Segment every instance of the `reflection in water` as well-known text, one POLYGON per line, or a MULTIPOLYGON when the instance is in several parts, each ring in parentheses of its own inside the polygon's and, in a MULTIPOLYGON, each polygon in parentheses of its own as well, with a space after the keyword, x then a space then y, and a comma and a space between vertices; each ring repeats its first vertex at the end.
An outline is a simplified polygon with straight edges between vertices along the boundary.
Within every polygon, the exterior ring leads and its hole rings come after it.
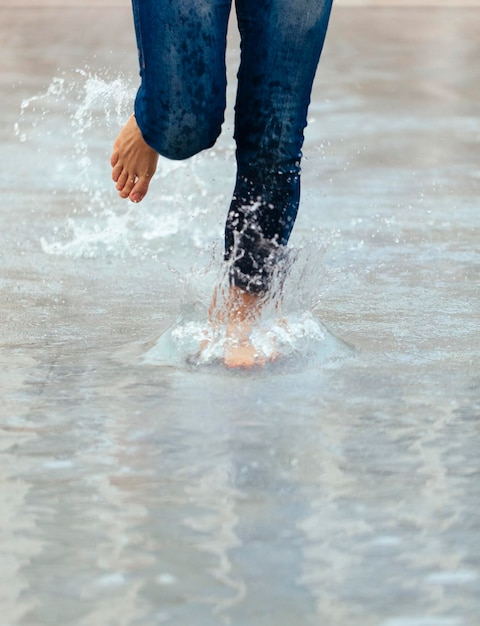
MULTIPOLYGON (((41 550, 41 543, 34 537, 32 532, 35 527, 35 516, 25 507, 30 489, 29 483, 18 475, 17 468, 9 464, 1 463, 1 489, 0 530, 2 547, 1 552, 0 587, 0 605, 2 609, 2 619, 7 624, 15 624, 20 622, 31 606, 21 601, 23 595, 28 586, 28 582, 22 575, 22 569, 31 558, 41 550)), ((4 459, 12 446, 28 446, 29 442, 36 438, 36 432, 19 422, 23 421, 10 419, 8 424, 3 425, 0 443, 0 458, 4 459)))
MULTIPOLYGON (((408 597, 410 605, 399 612, 405 614, 405 626, 418 623, 413 617, 420 607, 431 607, 428 616, 456 614, 459 588, 473 589, 478 583, 478 570, 468 567, 469 549, 466 544, 456 545, 454 540, 463 524, 465 492, 459 485, 465 482, 465 476, 451 476, 448 470, 452 432, 448 431, 454 420, 449 410, 433 416, 420 405, 414 423, 398 421, 385 423, 385 417, 369 418, 371 431, 365 435, 347 432, 336 424, 322 422, 322 433, 334 453, 324 455, 327 467, 321 469, 322 487, 312 499, 310 515, 300 524, 305 536, 305 568, 302 580, 316 596, 318 614, 322 617, 333 616, 334 623, 343 624, 356 618, 365 623, 382 623, 381 618, 404 597, 408 597), (419 439, 418 418, 426 425, 419 439)), ((454 618, 453 623, 464 623, 454 618)))
MULTIPOLYGON (((183 304, 204 316, 210 295, 224 217, 233 178, 232 110, 228 111, 224 135, 215 149, 181 165, 163 161, 149 197, 142 207, 120 204, 109 180, 107 134, 114 136, 132 101, 131 81, 103 69, 115 62, 136 73, 130 11, 93 9, 24 11, 2 9, 1 29, 9 46, 2 56, 7 126, 2 127, 4 210, 0 212, 2 271, 0 279, 0 430, 1 521, 0 598, 2 624, 145 624, 261 626, 346 626, 472 626, 480 614, 479 469, 480 379, 478 373, 479 276, 478 175, 478 10, 403 9, 336 9, 313 99, 304 166, 304 196, 292 244, 300 252, 285 290, 285 311, 325 332, 335 357, 342 340, 356 347, 336 359, 318 358, 313 334, 303 333, 300 358, 254 372, 228 372, 220 365, 146 361, 145 356, 155 337, 174 326, 183 304), (94 70, 57 70, 59 47, 66 68, 83 67, 85 49, 95 50, 94 70), (119 51, 117 32, 131 33, 130 51, 119 51)), ((232 100, 238 43, 234 35, 228 59, 232 100)))
POLYGON ((213 612, 217 613, 225 611, 243 601, 246 595, 245 584, 243 580, 234 578, 234 568, 230 558, 230 551, 242 545, 234 530, 239 521, 236 513, 235 504, 238 495, 231 484, 231 469, 227 462, 224 466, 219 458, 217 463, 212 467, 208 468, 205 474, 197 481, 192 481, 191 485, 186 488, 186 494, 192 501, 201 503, 204 512, 199 511, 195 517, 191 516, 184 519, 184 524, 198 535, 198 549, 206 552, 214 557, 214 562, 209 571, 216 580, 232 593, 224 599, 207 598, 207 601, 213 605, 213 612))

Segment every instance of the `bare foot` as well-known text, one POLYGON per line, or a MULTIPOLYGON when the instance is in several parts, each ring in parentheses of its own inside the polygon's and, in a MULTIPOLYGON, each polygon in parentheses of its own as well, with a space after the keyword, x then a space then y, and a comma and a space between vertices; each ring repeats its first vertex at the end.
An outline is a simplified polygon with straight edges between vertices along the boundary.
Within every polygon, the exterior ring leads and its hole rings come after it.
POLYGON ((244 328, 237 326, 229 326, 227 329, 227 337, 224 348, 224 363, 229 368, 244 368, 249 369, 256 366, 262 367, 267 363, 267 359, 264 354, 259 354, 252 342, 250 338, 250 333, 244 328))
POLYGON ((255 323, 260 317, 262 305, 262 297, 248 292, 233 286, 229 288, 223 303, 217 303, 217 293, 214 294, 209 312, 210 320, 213 324, 220 322, 226 324, 226 339, 224 347, 224 364, 230 368, 248 368, 265 365, 268 359, 265 355, 259 353, 253 344, 250 335, 255 323))
POLYGON ((239 367, 248 368, 258 365, 264 365, 265 360, 261 359, 251 341, 250 334, 254 323, 260 314, 260 304, 258 296, 244 291, 232 285, 229 289, 225 304, 226 308, 226 339, 224 351, 224 360, 226 367, 235 368, 239 367))
POLYGON ((134 116, 132 115, 121 131, 114 144, 111 160, 112 172, 112 180, 116 183, 116 187, 121 198, 129 198, 133 202, 139 202, 146 196, 151 178, 155 172, 158 160, 158 153, 146 143, 143 138, 134 116))

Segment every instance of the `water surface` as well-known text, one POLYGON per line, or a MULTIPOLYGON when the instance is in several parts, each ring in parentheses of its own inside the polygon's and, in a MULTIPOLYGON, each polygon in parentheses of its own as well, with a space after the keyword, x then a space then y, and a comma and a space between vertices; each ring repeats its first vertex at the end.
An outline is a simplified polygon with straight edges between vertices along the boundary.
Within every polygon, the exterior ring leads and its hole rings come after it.
MULTIPOLYGON (((109 179, 109 148, 135 94, 136 60, 129 10, 2 10, 2 172, 0 308, 0 437, 1 515, 0 624, 293 626, 297 624, 344 626, 473 626, 480 624, 479 297, 479 42, 480 12, 475 9, 336 9, 314 93, 305 151, 302 206, 291 244, 299 256, 286 289, 287 315, 308 316, 334 343, 323 343, 258 372, 230 372, 216 362, 201 366, 144 359, 157 337, 183 317, 205 314, 221 251, 219 246, 234 175, 231 107, 216 149, 183 164, 162 162, 148 199, 137 207, 118 200, 109 179)), ((233 100, 238 41, 231 35, 229 102, 233 100)))

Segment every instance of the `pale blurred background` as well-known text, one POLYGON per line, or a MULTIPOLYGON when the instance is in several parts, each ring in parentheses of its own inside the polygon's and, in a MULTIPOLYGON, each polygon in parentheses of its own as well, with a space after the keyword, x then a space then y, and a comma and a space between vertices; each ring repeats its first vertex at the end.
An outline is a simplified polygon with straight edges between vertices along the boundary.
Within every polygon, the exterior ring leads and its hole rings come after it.
MULTIPOLYGON (((480 0, 334 0, 334 4, 348 6, 420 6, 443 7, 451 6, 454 7, 469 7, 480 6, 480 0)), ((56 7, 72 7, 76 6, 80 7, 93 6, 128 6, 131 0, 62 0, 61 2, 58 0, 0 0, 0 7, 56 7)))

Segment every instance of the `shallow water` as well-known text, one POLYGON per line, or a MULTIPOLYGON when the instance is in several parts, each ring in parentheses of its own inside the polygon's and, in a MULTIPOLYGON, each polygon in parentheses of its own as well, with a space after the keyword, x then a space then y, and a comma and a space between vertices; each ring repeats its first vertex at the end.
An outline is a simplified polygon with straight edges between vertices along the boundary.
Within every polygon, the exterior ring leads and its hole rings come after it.
MULTIPOLYGON (((0 624, 100 624, 251 625, 474 626, 480 623, 480 432, 479 170, 479 10, 355 9, 336 9, 315 89, 305 151, 302 206, 291 244, 299 256, 285 289, 285 315, 304 324, 290 333, 299 350, 262 371, 230 372, 214 361, 205 365, 183 361, 162 363, 153 349, 164 331, 203 319, 218 268, 219 245, 234 172, 231 109, 216 149, 184 164, 162 163, 148 200, 135 207, 118 200, 109 180, 109 147, 133 97, 136 63, 129 10, 1 10, 2 162, 0 313, 0 453, 1 498, 0 624)), ((232 101, 238 44, 234 36, 228 58, 232 101)))

